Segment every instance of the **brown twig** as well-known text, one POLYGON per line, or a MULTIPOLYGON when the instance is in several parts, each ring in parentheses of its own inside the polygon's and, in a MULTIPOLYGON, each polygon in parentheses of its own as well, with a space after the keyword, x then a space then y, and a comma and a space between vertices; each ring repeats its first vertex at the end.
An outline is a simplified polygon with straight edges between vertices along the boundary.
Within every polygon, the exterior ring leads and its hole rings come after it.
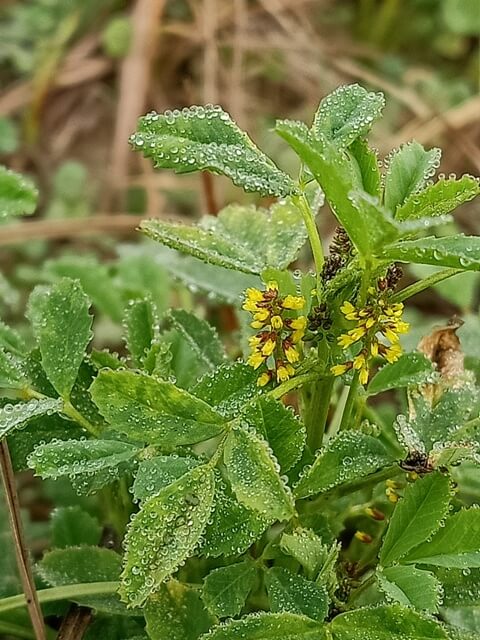
POLYGON ((0 443, 0 465, 13 538, 18 568, 26 601, 36 640, 46 640, 46 635, 42 612, 39 604, 36 590, 25 541, 18 497, 13 468, 7 443, 4 438, 0 443))
POLYGON ((0 226, 0 246, 22 243, 34 239, 54 240, 59 239, 67 239, 80 236, 96 236, 100 234, 113 235, 129 235, 135 232, 139 224, 145 217, 122 214, 114 216, 100 214, 87 218, 81 219, 37 220, 0 226))
POLYGON ((131 151, 127 143, 129 135, 135 130, 137 119, 141 114, 145 107, 150 78, 152 62, 154 57, 159 30, 160 17, 163 11, 165 0, 137 0, 132 16, 132 23, 133 33, 131 47, 121 66, 119 94, 114 136, 111 151, 111 161, 109 185, 105 195, 105 204, 110 209, 112 198, 116 192, 125 183, 128 172, 128 163, 131 151))
POLYGON ((63 620, 57 636, 57 640, 81 640, 93 618, 93 614, 91 609, 75 604, 71 604, 68 611, 63 620))

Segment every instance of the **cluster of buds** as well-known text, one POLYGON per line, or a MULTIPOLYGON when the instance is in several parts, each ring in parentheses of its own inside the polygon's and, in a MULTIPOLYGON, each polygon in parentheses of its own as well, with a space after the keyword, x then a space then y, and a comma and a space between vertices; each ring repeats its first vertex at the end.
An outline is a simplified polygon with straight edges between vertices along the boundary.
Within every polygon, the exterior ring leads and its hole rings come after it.
POLYGON ((369 371, 369 364, 372 357, 382 356, 389 363, 396 362, 402 353, 402 349, 399 343, 399 335, 408 332, 410 325, 402 320, 403 304, 399 303, 389 304, 385 299, 377 297, 377 292, 372 286, 368 291, 371 297, 369 301, 365 307, 358 309, 348 301, 342 305, 341 310, 347 320, 356 321, 356 326, 338 338, 338 345, 345 349, 359 342, 363 343, 362 348, 356 357, 352 360, 334 366, 330 369, 334 375, 339 376, 352 369, 359 371, 359 379, 362 385, 368 383, 369 371), (386 345, 382 340, 388 341, 391 345, 386 345))
POLYGON ((378 280, 378 287, 380 291, 388 291, 386 290, 394 291, 398 283, 403 276, 403 269, 399 266, 395 264, 391 264, 388 268, 384 277, 378 280))
POLYGON ((343 267, 345 267, 351 257, 353 247, 348 235, 343 227, 337 227, 331 242, 329 254, 325 260, 322 272, 322 278, 326 283, 333 278, 343 267))
POLYGON ((275 281, 268 283, 265 291, 252 288, 247 289, 243 309, 251 313, 253 317, 251 327, 259 331, 248 340, 252 351, 247 363, 255 369, 266 367, 259 377, 257 382, 259 386, 264 386, 274 379, 278 382, 284 382, 294 375, 295 371, 294 366, 298 361, 300 357, 298 346, 305 333, 307 321, 305 316, 289 317, 290 312, 301 310, 305 305, 305 299, 300 296, 287 295, 283 298, 279 296, 278 285, 275 281))
POLYGON ((396 504, 400 497, 397 491, 401 486, 396 482, 390 479, 386 481, 386 486, 385 493, 388 499, 391 503, 396 504))
POLYGON ((315 332, 320 331, 329 331, 332 325, 332 320, 326 303, 324 302, 313 308, 308 316, 308 327, 309 331, 315 332))

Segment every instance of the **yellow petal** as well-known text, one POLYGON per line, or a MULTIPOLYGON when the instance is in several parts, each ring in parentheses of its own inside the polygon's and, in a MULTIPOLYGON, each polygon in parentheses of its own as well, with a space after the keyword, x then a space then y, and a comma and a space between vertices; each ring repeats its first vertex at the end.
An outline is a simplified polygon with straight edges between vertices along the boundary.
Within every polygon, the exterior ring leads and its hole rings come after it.
POLYGON ((359 380, 362 385, 363 385, 367 384, 368 380, 369 374, 368 368, 365 368, 360 371, 359 380))
POLYGON ((257 381, 257 386, 263 387, 264 386, 270 382, 271 377, 271 373, 269 372, 263 372, 259 377, 257 381))
POLYGON ((281 306, 286 309, 297 310, 302 309, 305 305, 305 298, 298 296, 287 295, 282 302, 281 306))
POLYGON ((273 315, 271 319, 271 325, 273 329, 278 330, 282 329, 283 325, 283 321, 280 315, 273 315))
POLYGON ((299 358, 299 354, 297 350, 292 346, 290 346, 285 349, 285 355, 289 363, 294 363, 298 362, 299 358))
POLYGON ((270 356, 273 352, 275 348, 276 344, 276 342, 270 338, 266 341, 261 350, 263 355, 268 356, 270 356))
POLYGON ((330 370, 333 375, 335 376, 339 376, 344 374, 349 368, 347 364, 338 364, 333 366, 332 366, 330 370))

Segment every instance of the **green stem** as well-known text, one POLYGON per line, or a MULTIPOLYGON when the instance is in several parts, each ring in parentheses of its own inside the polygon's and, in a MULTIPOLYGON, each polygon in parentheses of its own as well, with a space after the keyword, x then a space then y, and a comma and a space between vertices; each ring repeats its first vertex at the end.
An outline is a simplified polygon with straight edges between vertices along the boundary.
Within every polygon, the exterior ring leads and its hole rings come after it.
MULTIPOLYGON (((107 595, 116 593, 119 587, 119 582, 96 582, 94 583, 84 583, 54 587, 37 591, 39 603, 41 604, 63 600, 75 600, 86 596, 107 595)), ((13 610, 26 607, 27 603, 24 593, 19 595, 11 596, 0 600, 0 614, 13 610)))
POLYGON ((307 197, 303 194, 293 198, 294 201, 301 213, 306 227, 310 243, 315 264, 316 274, 317 290, 318 296, 322 288, 322 281, 321 277, 324 261, 324 256, 322 244, 316 224, 314 215, 308 202, 307 197))
POLYGON ((305 424, 307 431, 307 442, 312 452, 322 447, 332 392, 334 384, 334 376, 329 376, 317 381, 312 387, 312 397, 305 416, 305 424))
POLYGON ((343 412, 341 421, 339 429, 341 431, 348 429, 353 407, 355 402, 359 386, 359 372, 355 370, 352 380, 343 412))
POLYGON ((404 288, 392 296, 391 301, 394 302, 401 302, 446 279, 463 272, 463 269, 449 268, 435 273, 404 288))
POLYGON ((266 393, 265 395, 269 396, 275 399, 280 399, 281 397, 289 392, 310 382, 317 380, 321 376, 317 373, 306 373, 304 374, 298 375, 286 381, 277 387, 266 393))
POLYGON ((97 438, 99 437, 100 433, 99 429, 89 422, 72 404, 69 400, 64 400, 63 413, 79 424, 87 431, 92 435, 97 438))

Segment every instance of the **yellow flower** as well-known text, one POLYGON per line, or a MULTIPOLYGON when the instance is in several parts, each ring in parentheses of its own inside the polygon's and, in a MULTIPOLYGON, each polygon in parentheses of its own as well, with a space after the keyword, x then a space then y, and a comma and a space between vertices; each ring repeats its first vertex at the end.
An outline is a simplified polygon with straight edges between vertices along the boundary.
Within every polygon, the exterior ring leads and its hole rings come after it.
POLYGON ((289 321, 289 327, 295 330, 304 330, 306 327, 307 321, 305 316, 300 316, 297 318, 295 318, 289 321))
POLYGON ((302 296, 297 296, 287 295, 282 302, 281 305, 283 308, 293 310, 298 310, 302 309, 305 305, 305 300, 302 296))
POLYGON ((248 342, 249 345, 253 350, 261 344, 261 338, 256 335, 249 337, 248 342))
POLYGON ((379 346, 378 341, 374 340, 371 345, 370 347, 371 355, 374 357, 378 356, 379 350, 379 346))
POLYGON ((268 356, 272 354, 275 349, 276 343, 276 341, 270 338, 265 342, 261 350, 263 355, 268 356))
POLYGON ((264 321, 268 319, 270 314, 268 309, 259 309, 254 315, 254 320, 260 321, 264 321))
POLYGON ((385 350, 384 356, 387 361, 387 362, 392 363, 398 360, 402 353, 402 348, 398 343, 392 345, 385 350))
POLYGON ((382 328, 382 332, 385 336, 391 343, 395 343, 399 341, 399 337, 398 337, 397 333, 387 326, 386 328, 382 328))
POLYGON ((249 325, 253 328, 256 329, 260 329, 264 327, 266 323, 256 320, 249 325))
POLYGON ((354 306, 353 305, 353 304, 348 301, 346 301, 341 305, 340 309, 345 316, 348 314, 355 314, 356 316, 356 311, 354 306))
POLYGON ((300 357, 298 352, 294 346, 290 344, 286 343, 286 346, 284 342, 284 352, 288 361, 288 362, 292 364, 298 362, 299 358, 300 357))
POLYGON ((286 366, 284 365, 280 365, 277 369, 276 373, 277 381, 279 382, 283 382, 289 379, 290 375, 288 370, 286 366))
POLYGON ((351 367, 351 363, 346 363, 342 364, 339 364, 332 366, 330 370, 334 376, 338 376, 342 375, 348 371, 351 367))
POLYGON ((347 334, 343 334, 337 338, 338 345, 343 348, 347 348, 352 345, 355 341, 352 336, 351 336, 347 334))
POLYGON ((365 532, 360 531, 356 531, 355 535, 354 533, 355 538, 362 542, 366 544, 368 544, 372 543, 373 539, 371 535, 365 532))
POLYGON ((271 325, 273 329, 278 330, 283 328, 283 321, 280 315, 273 315, 271 319, 271 325))
POLYGON ((242 307, 243 309, 252 313, 258 312, 259 308, 256 301, 249 299, 247 299, 244 303, 242 307))
POLYGON ((259 302, 263 300, 263 292, 255 288, 247 288, 246 291, 246 299, 250 300, 253 302, 259 302))
POLYGON ((258 351, 253 351, 255 352, 252 352, 247 361, 249 365, 256 369, 260 367, 262 365, 266 358, 262 353, 258 351))
POLYGON ((257 385, 261 387, 265 386, 266 385, 270 382, 271 378, 271 373, 272 372, 269 371, 262 373, 259 377, 257 381, 257 385))
POLYGON ((267 290, 272 291, 278 291, 278 283, 275 281, 269 281, 266 286, 267 290))
POLYGON ((362 385, 366 385, 368 381, 369 376, 369 372, 368 368, 362 368, 359 375, 359 380, 362 385))
POLYGON ((353 364, 353 368, 357 370, 361 369, 366 366, 366 361, 365 356, 362 351, 359 355, 354 358, 353 364))

